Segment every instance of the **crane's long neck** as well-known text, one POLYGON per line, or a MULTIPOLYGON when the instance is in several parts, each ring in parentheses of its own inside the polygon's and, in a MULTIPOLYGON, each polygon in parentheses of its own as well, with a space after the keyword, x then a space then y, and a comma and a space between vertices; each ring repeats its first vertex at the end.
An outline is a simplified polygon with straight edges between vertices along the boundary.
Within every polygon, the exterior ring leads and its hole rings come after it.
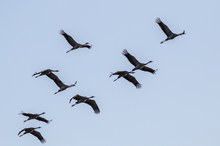
POLYGON ((42 127, 35 127, 37 128, 32 128, 34 129, 38 129, 42 127))
POLYGON ((59 70, 51 70, 51 72, 59 72, 59 70))
POLYGON ((43 113, 38 114, 39 116, 45 114, 45 112, 41 112, 43 113))
POLYGON ((132 71, 129 71, 128 74, 134 74, 136 72, 132 71))
POLYGON ((154 61, 148 61, 148 62, 143 65, 146 65, 153 62, 154 61))

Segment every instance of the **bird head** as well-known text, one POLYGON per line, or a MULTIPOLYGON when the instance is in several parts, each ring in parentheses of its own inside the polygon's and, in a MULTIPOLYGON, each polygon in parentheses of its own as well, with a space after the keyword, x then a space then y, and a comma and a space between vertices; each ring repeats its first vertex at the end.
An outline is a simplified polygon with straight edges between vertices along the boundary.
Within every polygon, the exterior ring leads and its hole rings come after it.
POLYGON ((33 129, 38 129, 42 127, 37 127, 33 129))
POLYGON ((134 74, 135 73, 133 70, 127 73, 134 74))
POLYGON ((22 112, 18 114, 21 115, 25 112, 21 111, 22 112))
POLYGON ((51 70, 54 72, 59 72, 59 70, 51 70))
POLYGON ((148 61, 148 62, 144 64, 146 65, 153 62, 154 61, 148 61))
POLYGON ((92 97, 88 97, 90 98, 94 98, 96 96, 90 96, 92 97))
POLYGON ((68 86, 70 87, 74 86, 78 83, 77 82, 76 80, 75 83, 68 86))

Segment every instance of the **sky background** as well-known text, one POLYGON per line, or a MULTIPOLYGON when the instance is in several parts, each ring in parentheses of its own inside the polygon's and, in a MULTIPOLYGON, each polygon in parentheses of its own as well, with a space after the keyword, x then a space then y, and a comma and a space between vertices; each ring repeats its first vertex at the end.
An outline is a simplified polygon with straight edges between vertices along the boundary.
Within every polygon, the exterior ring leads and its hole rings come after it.
POLYGON ((42 126, 38 130, 46 140, 45 146, 57 146, 61 145, 68 146, 220 146, 220 99, 219 86, 220 80, 219 76, 220 72, 219 64, 220 60, 219 38, 220 30, 220 0, 203 1, 195 0, 178 1, 174 0, 154 0, 150 1, 142 0, 113 0, 109 1, 101 0, 39 0, 35 1, 25 0, 14 1, 10 0, 0 0, 1 31, 0 55, 1 61, 1 102, 0 146, 23 146, 28 145, 37 146, 41 144, 36 138, 28 134, 20 138, 16 135, 22 128, 42 126), (121 53, 125 48, 141 62, 155 61, 148 66, 158 70, 155 75, 137 70, 134 76, 142 85, 142 89, 137 89, 130 83, 123 79, 113 82, 116 76, 109 77, 110 73, 120 70, 131 70, 133 67, 121 53), (34 72, 43 70, 48 68, 61 70, 56 74, 65 84, 71 84, 78 80, 77 86, 54 95, 58 88, 53 82, 45 76, 36 79, 31 76, 34 72), (102 113, 96 115, 91 108, 85 104, 81 104, 72 108, 68 101, 76 94, 87 96, 93 95, 102 113), (179 33, 185 30, 187 34, 164 43, 160 44, 166 37, 154 20, 159 16, 163 22, 168 25, 173 32, 179 33), (59 32, 62 29, 80 43, 89 42, 92 46, 91 50, 85 49, 76 50, 65 54, 71 47, 59 32), (47 112, 43 117, 53 120, 49 125, 35 120, 23 123, 26 118, 18 114, 22 111, 34 113, 47 112))

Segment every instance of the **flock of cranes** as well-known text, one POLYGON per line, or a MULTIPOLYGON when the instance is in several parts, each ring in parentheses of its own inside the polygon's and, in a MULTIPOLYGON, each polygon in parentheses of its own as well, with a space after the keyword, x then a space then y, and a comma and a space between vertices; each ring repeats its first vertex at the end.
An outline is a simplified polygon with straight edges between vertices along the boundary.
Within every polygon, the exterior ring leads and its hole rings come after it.
MULTIPOLYGON (((114 75, 118 75, 118 77, 113 81, 115 81, 122 77, 133 84, 136 88, 141 88, 142 85, 137 81, 135 77, 130 74, 135 74, 135 71, 139 70, 151 73, 151 74, 155 74, 158 69, 153 69, 147 66, 145 66, 154 61, 149 61, 145 63, 143 63, 139 62, 136 58, 127 51, 127 49, 125 49, 121 52, 134 67, 131 71, 121 70, 123 71, 117 71, 113 73, 108 77, 110 77, 114 75)), ((76 86, 77 82, 76 80, 74 84, 67 85, 62 82, 55 73, 55 72, 59 72, 59 70, 46 69, 39 72, 35 72, 32 76, 36 78, 41 77, 39 76, 45 75, 49 78, 54 81, 54 82, 59 88, 59 90, 53 94, 56 94, 67 89, 71 87, 76 86)), ((94 112, 94 113, 99 114, 100 110, 95 100, 93 100, 94 96, 88 97, 77 94, 77 95, 73 96, 69 101, 70 104, 74 98, 74 100, 76 100, 74 104, 71 105, 72 107, 78 104, 83 103, 87 104, 93 108, 94 112)), ((68 34, 62 30, 61 29, 60 33, 72 47, 71 49, 66 52, 67 53, 76 49, 83 48, 87 48, 89 49, 93 46, 88 43, 82 44, 81 44, 77 42, 68 34)), ((177 34, 172 32, 167 25, 162 22, 160 18, 156 18, 156 22, 165 34, 167 37, 164 41, 160 42, 161 44, 169 40, 171 40, 178 36, 185 34, 185 30, 181 33, 177 34)), ((42 143, 46 142, 46 141, 41 134, 41 133, 34 129, 38 129, 42 127, 28 127, 30 128, 25 128, 18 132, 19 137, 29 133, 38 138, 42 143)), ((53 120, 48 120, 40 116, 46 113, 45 112, 39 113, 41 114, 36 114, 21 112, 20 114, 29 118, 23 121, 26 122, 34 119, 48 124, 53 120)))

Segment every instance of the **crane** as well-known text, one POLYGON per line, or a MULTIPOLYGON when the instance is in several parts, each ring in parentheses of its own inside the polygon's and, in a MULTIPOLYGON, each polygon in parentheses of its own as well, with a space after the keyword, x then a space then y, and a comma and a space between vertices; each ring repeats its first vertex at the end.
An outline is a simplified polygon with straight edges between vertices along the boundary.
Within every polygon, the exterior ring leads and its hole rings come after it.
POLYGON ((76 101, 72 106, 72 107, 76 105, 81 103, 85 103, 91 106, 96 114, 99 114, 100 112, 100 110, 97 104, 96 105, 96 101, 91 99, 92 98, 94 98, 94 96, 88 97, 79 95, 78 93, 77 95, 73 96, 69 101, 70 104, 72 100, 75 99, 76 101))
POLYGON ((19 138, 20 137, 24 135, 29 133, 33 135, 38 138, 41 142, 41 143, 45 143, 46 141, 43 137, 40 132, 39 132, 34 129, 38 129, 42 127, 37 127, 35 128, 31 127, 29 128, 25 128, 21 130, 18 134, 19 138), (23 133, 23 134, 20 133, 24 132, 23 133))
POLYGON ((67 85, 62 82, 58 77, 58 76, 53 73, 53 71, 47 71, 43 70, 43 71, 36 73, 35 73, 31 76, 34 76, 40 74, 39 77, 41 75, 45 75, 54 81, 55 83, 60 89, 56 92, 53 94, 56 94, 67 89, 68 88, 72 87, 76 85, 77 81, 74 82, 76 83, 69 85, 67 85))
POLYGON ((74 39, 63 30, 60 30, 60 34, 63 35, 66 40, 73 48, 72 48, 65 53, 67 53, 73 50, 81 48, 86 48, 90 49, 92 47, 91 44, 90 46, 88 42, 84 44, 81 44, 77 43, 74 39))
POLYGON ((156 22, 160 27, 164 33, 165 33, 167 37, 164 41, 160 42, 160 44, 164 43, 166 41, 171 40, 178 36, 185 34, 185 31, 184 31, 181 33, 177 34, 172 32, 167 25, 162 22, 160 18, 158 18, 157 17, 156 22))
POLYGON ((149 72, 153 74, 155 74, 157 70, 157 69, 155 70, 151 68, 146 66, 148 64, 153 62, 154 61, 150 61, 146 63, 141 63, 132 55, 126 50, 128 49, 124 49, 122 53, 128 60, 129 62, 135 66, 132 70, 132 71, 139 70, 137 69, 144 71, 149 72))
POLYGON ((48 120, 40 116, 46 113, 44 112, 43 112, 39 114, 26 113, 22 111, 20 114, 25 116, 29 118, 23 122, 26 122, 30 120, 35 119, 36 119, 36 120, 44 122, 48 124, 50 121, 52 121, 52 120, 48 120))
POLYGON ((118 71, 114 73, 110 73, 112 74, 108 77, 111 77, 113 75, 118 75, 118 77, 113 81, 115 81, 122 77, 126 79, 126 80, 130 82, 135 86, 137 87, 135 88, 141 88, 141 84, 136 80, 136 78, 129 74, 133 74, 136 72, 130 71, 131 72, 125 71, 118 71))

